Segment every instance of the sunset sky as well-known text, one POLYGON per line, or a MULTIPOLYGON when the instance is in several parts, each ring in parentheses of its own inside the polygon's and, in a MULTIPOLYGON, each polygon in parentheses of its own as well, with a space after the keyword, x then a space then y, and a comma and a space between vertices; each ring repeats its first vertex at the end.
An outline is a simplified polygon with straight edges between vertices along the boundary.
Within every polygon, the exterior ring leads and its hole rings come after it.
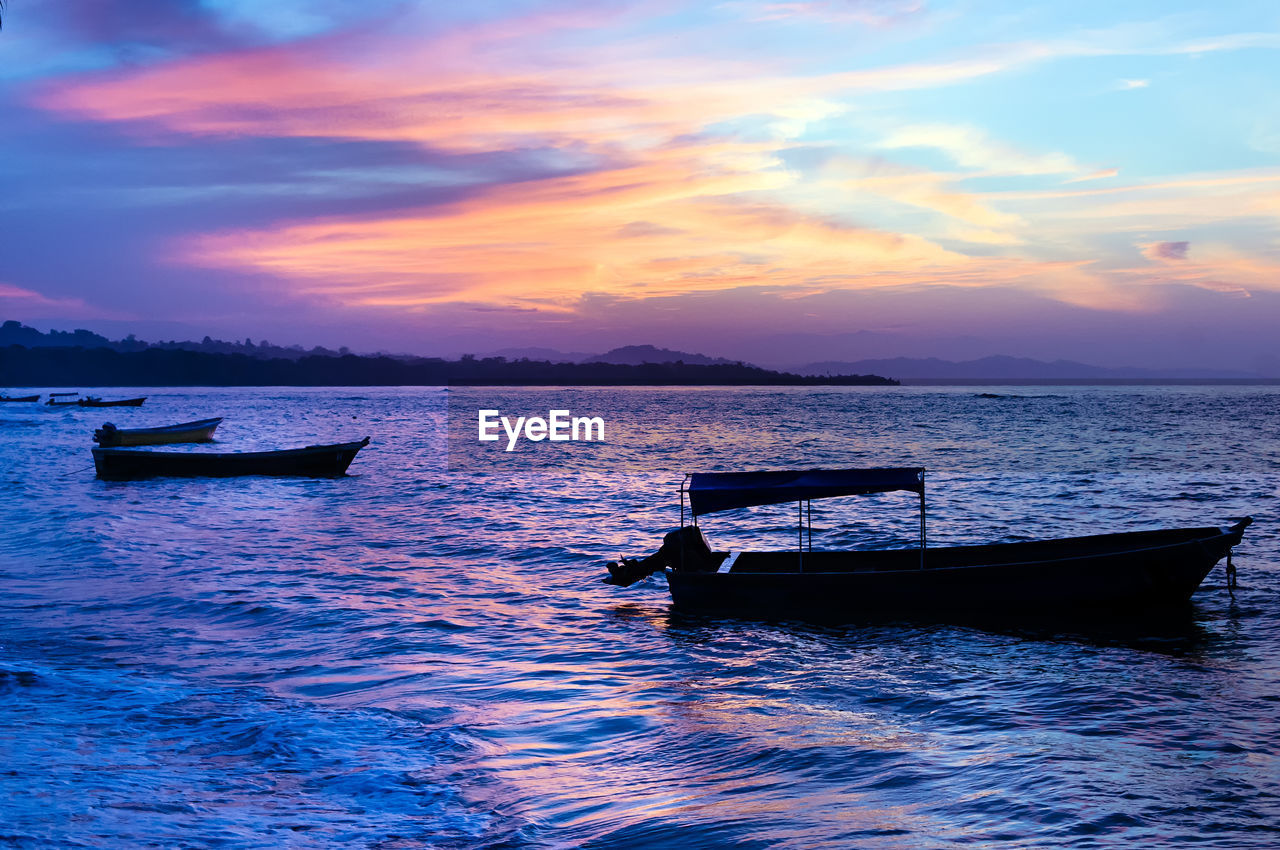
POLYGON ((766 2, 386 2, 200 0, 10 0, 0 40, 0 319, 153 338, 214 336, 436 354, 538 345, 587 352, 642 342, 775 364, 902 355, 960 358, 1005 354, 1113 365, 1280 369, 1280 5, 1251 2, 766 2))

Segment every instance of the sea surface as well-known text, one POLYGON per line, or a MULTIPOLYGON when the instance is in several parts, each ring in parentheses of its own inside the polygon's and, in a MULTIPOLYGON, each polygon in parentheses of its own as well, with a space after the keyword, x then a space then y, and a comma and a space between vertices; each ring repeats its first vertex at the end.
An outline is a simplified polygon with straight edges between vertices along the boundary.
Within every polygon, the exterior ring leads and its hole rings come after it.
MULTIPOLYGON (((546 443, 476 462, 446 452, 449 405, 443 388, 117 389, 102 395, 149 395, 143 408, 103 410, 0 404, 0 847, 721 848, 1280 847, 1280 389, 1272 387, 886 388, 477 390, 455 394, 455 435, 466 443, 466 409, 545 410, 550 405, 606 418, 606 443, 546 443), (650 554, 679 519, 678 488, 684 472, 796 466, 927 466, 929 543, 939 545, 1228 522, 1249 513, 1256 521, 1234 553, 1241 587, 1229 592, 1219 565, 1185 611, 1158 623, 963 625, 882 622, 829 626, 695 617, 674 612, 661 575, 625 590, 601 583, 607 558, 650 554), (95 480, 89 432, 108 418, 122 428, 160 424, 225 415, 214 449, 231 451, 372 438, 343 479, 95 480)), ((814 548, 914 545, 919 523, 913 493, 814 503, 814 548)), ((789 545, 795 536, 794 506, 707 517, 703 524, 714 546, 789 545)))

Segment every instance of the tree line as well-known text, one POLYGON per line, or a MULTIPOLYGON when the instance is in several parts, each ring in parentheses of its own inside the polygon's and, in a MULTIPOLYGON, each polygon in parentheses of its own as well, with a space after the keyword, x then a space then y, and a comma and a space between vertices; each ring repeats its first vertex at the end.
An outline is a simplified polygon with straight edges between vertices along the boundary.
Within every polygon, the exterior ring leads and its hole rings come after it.
POLYGON ((603 363, 553 363, 546 361, 465 356, 458 360, 435 358, 398 359, 386 356, 318 355, 290 359, 155 348, 138 351, 119 351, 102 347, 30 347, 11 345, 0 348, 0 386, 57 387, 154 386, 417 386, 466 385, 470 386, 815 385, 897 385, 896 381, 874 375, 802 376, 739 363, 705 365, 676 362, 630 365, 603 363))

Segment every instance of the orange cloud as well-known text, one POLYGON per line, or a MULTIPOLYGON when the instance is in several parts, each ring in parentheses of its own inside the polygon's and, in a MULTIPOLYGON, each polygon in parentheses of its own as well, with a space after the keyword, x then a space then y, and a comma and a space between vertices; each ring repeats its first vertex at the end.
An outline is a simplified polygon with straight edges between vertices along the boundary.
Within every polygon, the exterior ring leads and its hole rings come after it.
POLYGON ((427 304, 450 300, 537 300, 549 304, 568 302, 587 290, 651 295, 762 284, 804 286, 807 281, 967 263, 967 259, 916 236, 892 234, 806 215, 762 199, 789 179, 781 172, 707 171, 704 150, 655 152, 645 164, 496 188, 463 202, 386 217, 294 224, 268 231, 225 233, 197 238, 179 249, 174 259, 198 264, 251 268, 290 277, 305 291, 358 304, 427 304))

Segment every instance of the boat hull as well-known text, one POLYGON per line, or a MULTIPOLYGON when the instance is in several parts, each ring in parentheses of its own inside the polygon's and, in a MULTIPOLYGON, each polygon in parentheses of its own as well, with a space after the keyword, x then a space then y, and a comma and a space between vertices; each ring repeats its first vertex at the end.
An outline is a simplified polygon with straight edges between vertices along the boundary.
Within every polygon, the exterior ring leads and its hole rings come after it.
POLYGON ((216 477, 261 476, 341 477, 362 447, 369 443, 366 437, 363 441, 277 451, 233 453, 137 451, 129 449, 96 447, 92 450, 98 478, 106 480, 133 480, 157 477, 216 477))
POLYGON ((105 400, 90 398, 82 399, 75 402, 78 406, 95 408, 116 407, 134 407, 141 406, 145 401, 147 397, 138 397, 129 399, 111 400, 103 401, 105 400))
POLYGON ((5 396, 0 396, 0 403, 9 402, 37 402, 41 396, 37 395, 30 395, 28 396, 15 397, 5 396))
POLYGON ((918 617, 1017 616, 1035 611, 1150 610, 1185 604, 1214 566, 1240 541, 1245 522, 1231 528, 1183 529, 1026 543, 927 550, 922 569, 919 550, 867 553, 803 553, 817 569, 804 570, 800 553, 757 553, 758 569, 753 569, 748 556, 741 571, 711 572, 665 569, 674 605, 682 610, 773 618, 794 618, 841 622, 880 617, 918 617), (770 568, 770 559, 791 559, 794 566, 784 571, 770 568), (1055 546, 1063 557, 1022 557, 1051 554, 1055 546))
POLYGON ((213 434, 223 418, 210 419, 153 428, 135 429, 125 429, 105 428, 94 430, 94 441, 104 447, 120 447, 200 442, 207 442, 213 440, 213 434))

